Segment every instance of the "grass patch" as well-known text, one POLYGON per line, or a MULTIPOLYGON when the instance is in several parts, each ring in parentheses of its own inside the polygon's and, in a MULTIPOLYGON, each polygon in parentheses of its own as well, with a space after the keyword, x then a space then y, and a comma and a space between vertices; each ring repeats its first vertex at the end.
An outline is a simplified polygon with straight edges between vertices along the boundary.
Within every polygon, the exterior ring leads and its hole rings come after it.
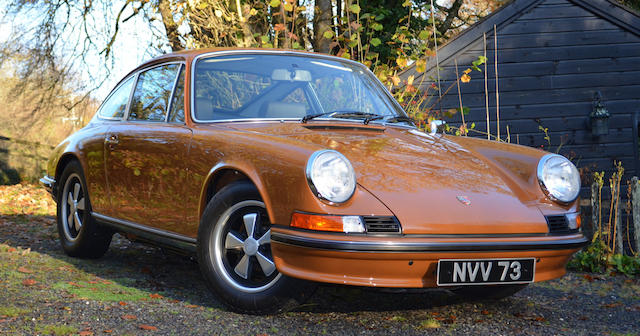
MULTIPOLYGON (((99 301, 138 301, 149 298, 149 293, 135 288, 131 288, 112 281, 106 281, 94 283, 80 281, 78 282, 58 282, 52 287, 55 289, 64 290, 78 297, 99 301)), ((116 279, 113 281, 123 280, 126 284, 127 279, 116 279)))
POLYGON ((440 328, 441 326, 440 322, 433 318, 428 318, 430 319, 425 320, 420 323, 420 328, 423 329, 433 329, 440 328))
POLYGON ((76 334, 78 333, 78 329, 74 327, 67 325, 43 325, 36 328, 37 333, 47 335, 54 335, 59 336, 76 334))
POLYGON ((8 306, 6 307, 0 307, 0 317, 10 317, 8 318, 17 317, 26 314, 30 311, 29 310, 15 307, 8 306))

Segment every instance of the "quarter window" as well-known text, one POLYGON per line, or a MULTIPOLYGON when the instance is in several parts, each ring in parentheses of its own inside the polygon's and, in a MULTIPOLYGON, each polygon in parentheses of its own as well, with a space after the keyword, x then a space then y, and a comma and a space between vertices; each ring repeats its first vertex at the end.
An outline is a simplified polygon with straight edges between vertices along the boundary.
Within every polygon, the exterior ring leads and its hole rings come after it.
POLYGON ((168 120, 170 122, 184 122, 184 71, 185 71, 184 67, 181 67, 178 82, 174 92, 171 105, 171 109, 168 120))
POLYGON ((133 84, 133 77, 130 77, 113 92, 102 105, 99 112, 99 116, 103 118, 114 119, 118 119, 123 117, 129 98, 133 84))
POLYGON ((176 76, 180 66, 179 64, 167 64, 150 69, 139 74, 132 101, 128 120, 149 121, 165 121, 168 106, 176 76))

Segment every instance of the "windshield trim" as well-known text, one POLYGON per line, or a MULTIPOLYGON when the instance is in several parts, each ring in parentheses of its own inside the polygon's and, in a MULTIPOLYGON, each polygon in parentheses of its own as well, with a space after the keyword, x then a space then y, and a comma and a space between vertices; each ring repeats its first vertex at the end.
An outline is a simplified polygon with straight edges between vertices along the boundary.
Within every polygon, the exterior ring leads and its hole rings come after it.
MULTIPOLYGON (((351 60, 334 56, 296 51, 286 50, 226 50, 222 51, 214 51, 201 54, 193 58, 190 65, 189 111, 192 122, 199 124, 226 122, 251 121, 258 121, 262 120, 266 121, 275 120, 300 120, 300 118, 247 118, 233 119, 203 120, 197 119, 195 115, 195 93, 193 89, 195 86, 195 69, 197 61, 203 58, 215 57, 231 55, 271 55, 298 56, 343 62, 357 66, 363 69, 377 86, 381 89, 394 106, 405 116, 407 116, 405 111, 387 89, 379 80, 376 76, 371 74, 369 69, 361 63, 351 60)), ((340 118, 317 118, 314 120, 349 120, 340 118)), ((392 124, 376 120, 371 123, 390 125, 392 124)), ((395 123, 392 126, 402 126, 395 123)), ((410 126, 415 129, 415 124, 410 126)), ((356 122, 362 122, 360 119, 356 122)))
MULTIPOLYGON (((299 123, 301 118, 242 118, 240 119, 222 119, 197 123, 201 125, 215 124, 236 123, 240 122, 244 123, 255 122, 276 122, 280 123, 285 122, 294 122, 299 123)), ((337 118, 323 117, 321 118, 314 118, 313 120, 301 125, 311 125, 315 121, 337 121, 356 124, 362 126, 363 124, 361 119, 349 119, 337 118)), ((372 125, 388 127, 394 127, 410 129, 418 129, 414 125, 398 123, 388 123, 380 120, 370 121, 369 125, 372 125)), ((363 125, 367 127, 367 124, 363 125)))

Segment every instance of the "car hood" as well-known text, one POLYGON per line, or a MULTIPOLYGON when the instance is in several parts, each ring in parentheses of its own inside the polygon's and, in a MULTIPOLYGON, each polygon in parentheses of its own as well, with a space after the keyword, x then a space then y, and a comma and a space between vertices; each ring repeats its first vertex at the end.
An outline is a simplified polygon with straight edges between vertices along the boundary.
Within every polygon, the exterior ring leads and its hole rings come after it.
POLYGON ((339 151, 350 160, 356 172, 358 185, 371 193, 390 209, 399 220, 405 234, 484 234, 547 233, 548 229, 543 215, 537 206, 541 193, 535 177, 536 163, 545 152, 521 146, 503 144, 493 141, 438 135, 429 135, 417 130, 398 127, 360 126, 311 122, 307 124, 288 123, 265 125, 244 125, 233 128, 286 138, 317 145, 319 149, 331 149, 339 151))

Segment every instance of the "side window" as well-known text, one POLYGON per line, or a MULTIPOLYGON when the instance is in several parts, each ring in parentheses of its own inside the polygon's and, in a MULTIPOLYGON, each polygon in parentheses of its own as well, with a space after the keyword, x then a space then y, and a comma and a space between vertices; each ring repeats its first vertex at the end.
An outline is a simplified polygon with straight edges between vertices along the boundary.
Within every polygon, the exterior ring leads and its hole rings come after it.
POLYGON ((122 118, 124 114, 129 98, 131 91, 134 79, 134 77, 130 77, 111 94, 103 104, 98 112, 100 117, 114 119, 122 118))
POLYGON ((143 72, 139 74, 138 79, 133 96, 128 120, 149 121, 164 121, 171 96, 172 90, 180 64, 166 64, 143 72))
POLYGON ((183 65, 180 71, 179 77, 176 88, 175 87, 173 98, 172 97, 171 109, 168 120, 170 122, 184 122, 184 74, 185 70, 183 65))

